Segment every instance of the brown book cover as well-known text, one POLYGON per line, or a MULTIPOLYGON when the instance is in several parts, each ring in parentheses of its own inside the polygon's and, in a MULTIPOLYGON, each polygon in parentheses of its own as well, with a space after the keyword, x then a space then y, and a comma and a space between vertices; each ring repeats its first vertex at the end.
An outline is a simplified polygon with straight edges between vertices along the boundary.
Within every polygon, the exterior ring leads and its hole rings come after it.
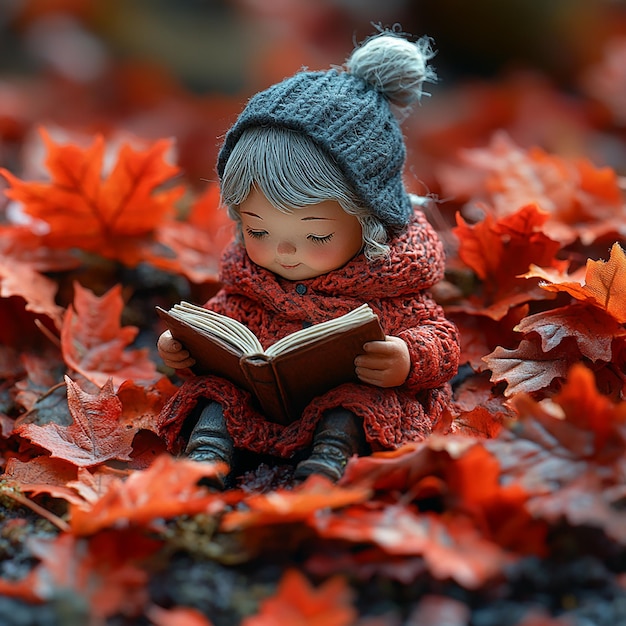
POLYGON ((286 425, 300 416, 302 411, 313 398, 345 382, 358 382, 353 361, 362 351, 363 344, 369 341, 384 340, 385 335, 377 317, 368 305, 363 305, 345 315, 294 333, 280 340, 264 351, 258 341, 247 327, 227 317, 197 306, 182 302, 168 311, 157 306, 157 311, 174 337, 184 345, 196 361, 192 371, 198 374, 213 374, 224 377, 252 394, 258 402, 260 409, 267 418, 286 425))

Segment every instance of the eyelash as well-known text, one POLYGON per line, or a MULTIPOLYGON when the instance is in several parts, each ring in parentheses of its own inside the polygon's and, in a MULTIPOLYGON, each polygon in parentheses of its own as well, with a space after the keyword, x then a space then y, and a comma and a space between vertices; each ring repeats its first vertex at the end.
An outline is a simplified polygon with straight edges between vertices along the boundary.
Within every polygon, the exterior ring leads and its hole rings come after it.
POLYGON ((329 242, 332 238, 334 234, 335 233, 331 233, 325 236, 320 236, 310 235, 309 234, 308 239, 314 243, 320 244, 324 244, 329 242))
MULTIPOLYGON (((325 236, 308 235, 308 239, 313 243, 318 244, 324 244, 329 242, 333 237, 334 233, 331 233, 325 236)), ((248 228, 246 230, 247 235, 255 239, 262 239, 269 234, 265 231, 259 231, 248 228)))
POLYGON ((248 228, 247 230, 246 228, 246 233, 251 237, 256 239, 260 239, 264 238, 267 234, 267 232, 265 231, 256 231, 248 228))

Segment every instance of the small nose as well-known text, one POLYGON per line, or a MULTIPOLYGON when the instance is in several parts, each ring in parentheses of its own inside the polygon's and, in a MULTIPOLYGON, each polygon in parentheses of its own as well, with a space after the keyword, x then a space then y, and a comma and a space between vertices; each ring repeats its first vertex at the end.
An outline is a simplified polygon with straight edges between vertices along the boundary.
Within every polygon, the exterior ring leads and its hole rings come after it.
POLYGON ((280 241, 277 246, 277 253, 281 255, 285 255, 294 254, 296 250, 296 248, 291 242, 287 241, 280 241))

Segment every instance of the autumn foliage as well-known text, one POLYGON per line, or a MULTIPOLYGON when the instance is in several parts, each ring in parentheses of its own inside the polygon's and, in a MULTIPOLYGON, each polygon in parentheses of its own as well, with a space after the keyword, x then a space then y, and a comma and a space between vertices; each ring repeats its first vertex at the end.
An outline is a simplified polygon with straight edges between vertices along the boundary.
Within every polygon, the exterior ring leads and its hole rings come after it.
MULTIPOLYGON (((218 287, 218 256, 233 233, 214 183, 196 190, 177 161, 176 141, 72 135, 40 125, 36 140, 46 156, 40 178, 24 177, 19 167, 0 169, 5 186, 0 204, 0 420, 3 505, 13 512, 0 523, 0 538, 13 542, 29 558, 29 566, 0 577, 0 595, 30 606, 46 606, 69 596, 83 624, 132 623, 160 626, 202 626, 239 621, 244 625, 467 624, 472 612, 516 588, 530 563, 550 564, 589 558, 605 559, 607 595, 624 593, 626 543, 626 268, 624 183, 615 169, 589 159, 515 141, 505 123, 494 129, 486 118, 484 136, 474 138, 475 120, 410 130, 407 140, 416 160, 430 159, 429 182, 443 200, 430 215, 447 247, 449 271, 434 293, 462 334, 462 367, 454 383, 454 409, 431 437, 400 449, 352 459, 339 485, 315 476, 294 486, 288 464, 262 463, 239 476, 237 488, 221 493, 202 484, 221 468, 170 456, 155 431, 155 417, 181 382, 159 362, 154 345, 161 328, 152 310, 185 297, 201 302, 218 287), (242 575, 269 563, 276 568, 229 617, 160 593, 153 582, 180 553, 242 575), (383 589, 397 604, 375 603, 383 589), (29 537, 35 519, 46 531, 29 537), (413 590, 408 599, 397 590, 413 590)), ((513 624, 563 624, 569 610, 583 605, 572 588, 573 601, 528 606, 513 624)), ((620 128, 617 113, 585 119, 582 135, 620 128)), ((618 101, 615 82, 607 81, 605 108, 618 101)), ((597 76, 613 67, 608 59, 597 76)))

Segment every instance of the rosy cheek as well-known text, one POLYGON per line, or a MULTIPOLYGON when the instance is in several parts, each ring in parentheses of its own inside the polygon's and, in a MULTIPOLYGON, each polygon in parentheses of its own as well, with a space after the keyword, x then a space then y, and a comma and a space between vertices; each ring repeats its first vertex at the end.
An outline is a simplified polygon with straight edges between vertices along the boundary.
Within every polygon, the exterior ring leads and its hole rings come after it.
POLYGON ((250 239, 246 241, 246 250, 249 256, 254 262, 258 263, 262 261, 267 258, 267 254, 268 246, 261 241, 257 240, 250 239))

